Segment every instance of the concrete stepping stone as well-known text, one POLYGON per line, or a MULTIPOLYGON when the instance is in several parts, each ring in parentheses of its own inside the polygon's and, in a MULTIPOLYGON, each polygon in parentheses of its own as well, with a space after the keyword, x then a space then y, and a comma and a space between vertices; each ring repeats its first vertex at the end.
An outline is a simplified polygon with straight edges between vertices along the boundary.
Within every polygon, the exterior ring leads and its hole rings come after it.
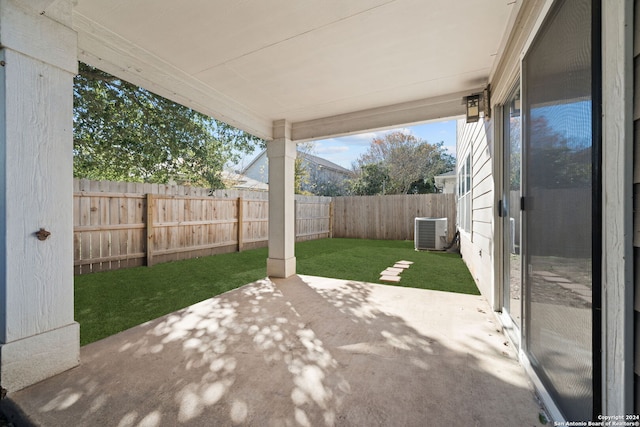
POLYGON ((580 284, 572 283, 559 283, 559 286, 563 287, 563 288, 571 290, 576 289, 581 289, 588 288, 585 286, 580 284))
POLYGON ((553 277, 549 276, 543 276, 543 279, 549 282, 556 283, 572 283, 568 279, 557 276, 553 277))
POLYGON ((573 291, 579 295, 590 298, 592 298, 592 291, 576 290, 573 291))
POLYGON ((404 270, 410 267, 414 262, 403 260, 397 262, 391 267, 386 268, 385 270, 381 272, 381 276, 379 280, 383 282, 398 283, 401 279, 399 276, 404 270))
POLYGON ((399 276, 400 274, 400 272, 393 271, 389 271, 385 270, 380 273, 381 276, 387 275, 390 276, 399 276))
POLYGON ((548 271, 534 271, 533 274, 535 275, 549 277, 558 277, 558 275, 550 272, 548 271))
POLYGON ((582 284, 571 283, 567 283, 559 282, 558 285, 565 289, 571 290, 574 291, 585 291, 592 292, 592 289, 582 284))
POLYGON ((393 265, 393 268, 399 268, 404 270, 410 267, 410 265, 405 264, 401 264, 397 263, 393 265))

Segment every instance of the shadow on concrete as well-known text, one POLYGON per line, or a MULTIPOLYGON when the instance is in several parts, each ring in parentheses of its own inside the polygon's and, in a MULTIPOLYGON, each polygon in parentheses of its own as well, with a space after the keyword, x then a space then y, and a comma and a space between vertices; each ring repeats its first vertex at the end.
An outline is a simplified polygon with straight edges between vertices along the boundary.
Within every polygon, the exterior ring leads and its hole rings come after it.
POLYGON ((287 279, 261 280, 86 346, 81 349, 81 366, 11 395, 9 400, 39 425, 163 426, 168 425, 342 426, 507 425, 537 425, 539 409, 524 374, 504 340, 485 301, 481 297, 304 276, 287 279))

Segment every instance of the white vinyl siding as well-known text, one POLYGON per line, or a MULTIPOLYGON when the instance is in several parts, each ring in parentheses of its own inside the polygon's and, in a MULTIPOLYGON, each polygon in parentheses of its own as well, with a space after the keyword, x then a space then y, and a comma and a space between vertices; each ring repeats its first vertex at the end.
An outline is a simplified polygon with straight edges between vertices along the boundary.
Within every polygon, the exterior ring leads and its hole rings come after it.
POLYGON ((491 121, 486 122, 482 119, 476 123, 465 124, 465 120, 459 120, 457 128, 457 153, 463 154, 459 158, 458 177, 468 170, 469 176, 464 179, 465 183, 459 186, 459 227, 461 231, 461 253, 480 291, 489 301, 493 301, 493 243, 494 178, 492 174, 492 139, 493 125, 491 121), (465 185, 471 185, 468 190, 465 185))
MULTIPOLYGON (((635 413, 640 413, 640 275, 636 274, 634 282, 635 292, 634 318, 635 340, 634 371, 635 392, 634 407, 635 413)), ((640 199, 640 157, 638 151, 638 147, 640 147, 640 79, 636 78, 634 90, 634 116, 635 140, 634 147, 636 152, 635 156, 633 188, 634 192, 634 205, 638 207, 640 199)), ((634 50, 634 68, 636 76, 640 75, 640 1, 636 0, 635 5, 636 15, 635 13, 634 32, 635 37, 634 50)), ((634 265, 635 271, 640 271, 640 210, 636 208, 634 223, 634 237, 633 241, 634 249, 634 265)))

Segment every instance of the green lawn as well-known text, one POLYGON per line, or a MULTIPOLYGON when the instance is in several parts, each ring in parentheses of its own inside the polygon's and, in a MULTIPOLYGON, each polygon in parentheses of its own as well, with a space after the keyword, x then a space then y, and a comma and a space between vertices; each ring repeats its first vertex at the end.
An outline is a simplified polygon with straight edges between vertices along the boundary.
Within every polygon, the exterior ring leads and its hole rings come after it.
MULTIPOLYGON (((260 249, 155 265, 151 268, 141 267, 79 276, 75 277, 75 319, 81 324, 81 346, 89 343, 264 277, 266 273, 267 249, 260 249)), ((413 250, 413 242, 352 239, 323 239, 296 244, 297 270, 299 274, 304 274, 378 283, 379 273, 399 260, 414 261, 413 265, 401 275, 401 286, 474 294, 479 293, 466 267, 457 254, 430 252, 417 252, 413 250)))

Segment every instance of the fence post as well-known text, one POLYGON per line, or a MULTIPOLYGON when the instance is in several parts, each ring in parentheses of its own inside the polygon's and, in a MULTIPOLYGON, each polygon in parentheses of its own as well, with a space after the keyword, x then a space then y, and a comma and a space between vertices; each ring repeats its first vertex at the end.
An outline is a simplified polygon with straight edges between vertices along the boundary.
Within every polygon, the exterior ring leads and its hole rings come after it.
POLYGON ((334 218, 334 203, 333 199, 332 199, 329 204, 329 238, 333 238, 334 218))
POLYGON ((237 197, 237 234, 238 248, 238 252, 241 252, 243 247, 243 201, 242 197, 237 197))
POLYGON ((149 267, 153 265, 153 224, 154 199, 153 194, 147 192, 146 198, 147 208, 146 217, 146 221, 147 251, 147 266, 149 267))

